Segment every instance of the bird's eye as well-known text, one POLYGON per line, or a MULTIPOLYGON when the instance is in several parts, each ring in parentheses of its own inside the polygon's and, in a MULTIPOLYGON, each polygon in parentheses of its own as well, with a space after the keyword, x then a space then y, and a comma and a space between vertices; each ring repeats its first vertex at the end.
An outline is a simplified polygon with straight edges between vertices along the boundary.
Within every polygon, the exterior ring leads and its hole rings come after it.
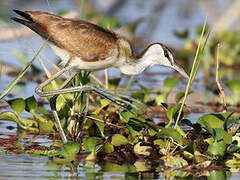
POLYGON ((164 56, 167 58, 169 58, 169 55, 167 51, 165 49, 164 52, 164 56))

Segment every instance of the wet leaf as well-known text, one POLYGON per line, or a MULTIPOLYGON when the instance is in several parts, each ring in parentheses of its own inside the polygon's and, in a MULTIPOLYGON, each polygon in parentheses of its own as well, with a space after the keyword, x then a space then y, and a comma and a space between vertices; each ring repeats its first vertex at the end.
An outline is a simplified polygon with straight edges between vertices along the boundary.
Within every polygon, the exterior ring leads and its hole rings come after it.
POLYGON ((142 172, 151 170, 151 166, 145 161, 143 161, 137 160, 134 164, 135 167, 138 172, 142 172))
POLYGON ((226 166, 233 168, 240 168, 240 160, 238 159, 232 159, 228 160, 225 162, 226 166))
MULTIPOLYGON (((97 126, 103 138, 104 136, 105 138, 104 129, 104 123, 103 122, 95 121, 94 122, 97 126)), ((91 117, 102 120, 102 118, 101 117, 96 115, 97 114, 92 114, 91 117)))
POLYGON ((225 119, 217 114, 207 114, 202 116, 198 119, 197 123, 201 124, 202 126, 203 127, 207 129, 212 135, 213 133, 212 128, 223 128, 224 122, 223 120, 225 119))
POLYGON ((20 123, 17 121, 19 121, 18 117, 15 113, 11 112, 4 112, 0 113, 0 120, 7 120, 12 121, 18 123, 20 123))
MULTIPOLYGON (((169 107, 168 108, 167 116, 169 120, 169 122, 167 126, 166 125, 167 128, 170 127, 174 119, 175 120, 177 117, 179 109, 180 111, 181 104, 176 104, 174 105, 173 105, 169 107)), ((183 115, 182 116, 183 118, 183 115)))
MULTIPOLYGON (((98 163, 102 164, 101 165, 102 171, 107 172, 115 172, 113 173, 119 172, 121 173, 128 172, 130 171, 128 170, 132 168, 130 167, 126 164, 121 164, 121 165, 114 163, 112 163, 108 161, 103 161, 98 163)), ((135 172, 134 170, 133 172, 135 172)))
POLYGON ((226 81, 226 85, 234 94, 238 94, 238 93, 240 90, 240 81, 238 80, 231 80, 227 82, 226 81))
POLYGON ((208 151, 214 155, 224 156, 227 145, 226 144, 224 141, 221 141, 219 142, 216 141, 214 142, 213 143, 209 145, 208 150, 208 151))
POLYGON ((174 30, 173 32, 176 37, 182 39, 187 39, 189 36, 189 30, 187 29, 183 30, 185 31, 180 31, 174 30))
POLYGON ((134 137, 140 134, 139 131, 140 133, 141 127, 134 125, 136 124, 131 124, 129 122, 126 126, 130 133, 132 137, 134 137))
POLYGON ((102 152, 103 151, 105 153, 110 153, 114 152, 114 146, 113 145, 109 143, 105 143, 103 146, 102 152))
POLYGON ((115 91, 119 84, 121 80, 121 78, 113 78, 115 79, 110 79, 108 80, 109 86, 108 84, 109 88, 110 89, 112 90, 115 91))
MULTIPOLYGON (((184 97, 185 93, 185 91, 180 91, 182 92, 179 92, 175 95, 175 99, 176 103, 179 103, 182 98, 184 97)), ((193 93, 193 91, 189 91, 188 95, 191 95, 189 94, 193 93)))
POLYGON ((63 158, 66 158, 74 156, 79 152, 80 148, 80 147, 79 143, 75 142, 68 142, 63 145, 63 150, 61 151, 61 155, 65 157, 63 158))
POLYGON ((166 148, 168 143, 168 141, 160 139, 156 139, 155 141, 154 139, 154 143, 153 141, 154 145, 158 145, 160 149, 161 148, 166 148))
POLYGON ((157 132, 157 137, 167 136, 168 137, 172 137, 178 144, 182 145, 183 141, 181 134, 175 129, 173 128, 166 128, 162 130, 158 133, 157 132))
POLYGON ((124 136, 120 134, 114 134, 112 137, 111 144, 115 146, 118 146, 125 145, 129 143, 128 139, 124 136))
POLYGON ((143 146, 139 145, 142 143, 141 142, 137 143, 134 147, 134 149, 133 149, 135 154, 137 155, 150 156, 150 155, 152 151, 152 147, 150 146, 143 146))
POLYGON ((225 131, 224 129, 220 128, 215 128, 215 132, 216 132, 215 136, 215 140, 218 141, 222 140, 223 139, 226 144, 231 144, 232 142, 232 136, 225 131))
POLYGON ((164 84, 163 85, 166 92, 168 92, 172 90, 172 88, 173 88, 178 84, 179 80, 179 79, 172 77, 168 77, 164 80, 164 84))
POLYGON ((123 121, 128 122, 130 119, 131 118, 137 117, 135 115, 129 111, 125 110, 120 113, 120 117, 123 121))
POLYGON ((25 98, 26 105, 25 110, 29 112, 34 111, 38 106, 37 102, 34 96, 32 96, 30 97, 26 99, 25 98))
POLYGON ((161 93, 163 94, 157 95, 157 98, 156 96, 155 101, 156 105, 161 105, 162 103, 166 103, 168 95, 168 93, 166 92, 161 93))
POLYGON ((15 99, 7 100, 6 102, 10 105, 13 111, 17 114, 19 114, 23 112, 25 108, 25 102, 23 98, 17 98, 15 99))
POLYGON ((224 180, 229 178, 226 178, 226 176, 223 170, 220 170, 216 171, 218 170, 214 170, 210 172, 210 176, 207 178, 210 180, 224 180))
POLYGON ((96 146, 102 143, 102 139, 98 137, 88 137, 90 138, 85 138, 83 141, 83 145, 85 149, 86 150, 94 152, 93 151, 95 152, 96 146))

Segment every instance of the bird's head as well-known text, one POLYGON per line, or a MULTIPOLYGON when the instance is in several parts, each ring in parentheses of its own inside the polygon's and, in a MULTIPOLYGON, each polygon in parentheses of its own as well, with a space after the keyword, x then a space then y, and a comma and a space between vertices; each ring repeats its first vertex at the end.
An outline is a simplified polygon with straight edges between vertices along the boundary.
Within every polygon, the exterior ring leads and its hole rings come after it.
POLYGON ((156 64, 157 65, 166 66, 171 68, 175 70, 181 74, 183 76, 188 79, 189 79, 189 77, 183 68, 176 63, 174 59, 173 55, 170 50, 170 49, 165 46, 164 44, 158 43, 154 43, 147 47, 142 53, 143 59, 150 60, 152 65, 156 64))

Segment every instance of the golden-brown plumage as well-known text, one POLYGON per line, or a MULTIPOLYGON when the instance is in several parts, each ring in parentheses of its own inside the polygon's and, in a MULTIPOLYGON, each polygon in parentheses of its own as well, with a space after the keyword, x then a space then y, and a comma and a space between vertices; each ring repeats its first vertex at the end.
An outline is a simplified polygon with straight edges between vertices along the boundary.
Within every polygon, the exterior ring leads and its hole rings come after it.
POLYGON ((88 22, 87 21, 70 19, 61 17, 56 15, 44 12, 38 11, 23 11, 28 15, 29 15, 31 19, 25 17, 29 22, 29 19, 31 23, 25 21, 25 25, 26 25, 33 30, 46 39, 49 35, 51 37, 51 41, 56 45, 61 48, 66 49, 73 56, 81 57, 83 61, 88 61, 90 62, 105 59, 114 48, 116 48, 116 41, 118 40, 118 36, 113 32, 104 28, 88 22))

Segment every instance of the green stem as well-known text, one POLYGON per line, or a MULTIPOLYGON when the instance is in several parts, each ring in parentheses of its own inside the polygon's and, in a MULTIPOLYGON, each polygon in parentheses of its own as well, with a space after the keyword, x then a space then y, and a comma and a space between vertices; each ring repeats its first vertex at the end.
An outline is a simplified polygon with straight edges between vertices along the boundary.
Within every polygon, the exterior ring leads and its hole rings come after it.
POLYGON ((183 110, 184 105, 186 101, 188 94, 189 93, 192 82, 197 72, 198 67, 200 62, 200 60, 198 60, 199 54, 200 54, 200 50, 203 50, 203 48, 201 48, 202 41, 204 34, 207 22, 207 17, 206 15, 204 25, 202 30, 201 35, 199 40, 197 49, 194 59, 194 61, 188 82, 185 92, 185 93, 182 104, 181 105, 180 110, 179 110, 176 122, 174 128, 177 128, 180 118, 181 114, 183 110))
POLYGON ((128 90, 129 89, 132 82, 135 76, 133 74, 128 81, 128 82, 124 90, 123 94, 126 94, 128 90))

